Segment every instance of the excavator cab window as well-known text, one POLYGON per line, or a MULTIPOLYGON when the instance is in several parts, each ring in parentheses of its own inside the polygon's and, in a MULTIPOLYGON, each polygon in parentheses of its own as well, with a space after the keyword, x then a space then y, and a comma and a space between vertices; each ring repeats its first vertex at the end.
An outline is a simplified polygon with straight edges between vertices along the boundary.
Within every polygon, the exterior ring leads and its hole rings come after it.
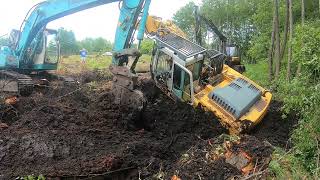
POLYGON ((50 64, 55 64, 58 62, 60 53, 60 49, 59 42, 58 40, 56 31, 52 30, 46 30, 44 33, 46 50, 45 55, 45 63, 50 64))
POLYGON ((197 62, 190 67, 192 67, 191 69, 187 68, 191 71, 192 71, 193 79, 194 81, 199 80, 202 66, 203 61, 199 61, 197 62))
POLYGON ((239 53, 238 54, 238 50, 236 46, 230 46, 226 47, 226 52, 227 56, 232 57, 237 57, 239 53))
POLYGON ((177 64, 174 64, 173 79, 173 92, 177 98, 185 102, 186 101, 191 101, 191 90, 193 86, 192 85, 191 80, 192 78, 190 76, 191 72, 187 72, 187 71, 177 64))

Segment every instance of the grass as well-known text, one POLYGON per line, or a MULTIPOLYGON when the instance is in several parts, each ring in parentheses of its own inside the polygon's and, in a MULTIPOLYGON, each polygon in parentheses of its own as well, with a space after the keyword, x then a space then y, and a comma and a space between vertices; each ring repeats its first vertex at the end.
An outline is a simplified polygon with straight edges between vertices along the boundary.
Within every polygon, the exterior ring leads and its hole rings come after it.
MULTIPOLYGON (((63 57, 60 61, 58 69, 59 72, 66 73, 77 73, 81 72, 85 70, 104 70, 108 71, 108 67, 111 65, 112 61, 112 57, 110 56, 105 56, 89 55, 86 60, 85 64, 81 63, 80 57, 77 55, 72 55, 67 57, 63 57)), ((149 69, 149 64, 151 60, 151 56, 149 55, 142 55, 139 60, 137 64, 136 70, 139 71, 145 71, 149 69)))
POLYGON ((271 84, 270 83, 268 80, 268 63, 265 61, 261 61, 256 64, 245 64, 246 70, 247 71, 243 74, 247 77, 257 83, 261 86, 263 87, 267 87, 271 84))

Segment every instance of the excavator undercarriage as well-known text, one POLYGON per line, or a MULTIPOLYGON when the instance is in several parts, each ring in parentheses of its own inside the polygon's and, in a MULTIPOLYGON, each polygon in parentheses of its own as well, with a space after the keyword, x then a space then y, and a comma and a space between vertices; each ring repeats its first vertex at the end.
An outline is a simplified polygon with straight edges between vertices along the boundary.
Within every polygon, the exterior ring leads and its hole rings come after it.
POLYGON ((42 72, 36 72, 35 74, 29 73, 28 75, 17 72, 19 71, 0 70, 0 91, 1 95, 4 95, 9 97, 18 96, 28 96, 32 94, 34 90, 35 87, 42 88, 46 88, 50 86, 50 82, 53 81, 59 81, 63 82, 66 86, 76 86, 77 82, 71 77, 48 72, 44 71, 42 72))
POLYGON ((14 71, 0 70, 0 92, 3 92, 22 95, 22 96, 26 96, 30 95, 33 91, 33 81, 31 77, 27 75, 21 74, 17 72, 14 71))

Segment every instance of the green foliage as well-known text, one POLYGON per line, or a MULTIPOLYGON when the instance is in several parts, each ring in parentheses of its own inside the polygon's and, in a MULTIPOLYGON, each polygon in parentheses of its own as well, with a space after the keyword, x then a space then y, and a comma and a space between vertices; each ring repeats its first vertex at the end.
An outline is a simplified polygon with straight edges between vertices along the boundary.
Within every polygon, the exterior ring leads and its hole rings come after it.
POLYGON ((195 25, 195 18, 193 13, 195 4, 194 2, 190 2, 176 12, 173 17, 173 20, 177 26, 181 28, 184 32, 188 34, 188 37, 194 37, 195 25))
MULTIPOLYGON (((305 25, 301 27, 301 0, 293 0, 293 13, 294 33, 292 42, 287 43, 292 44, 293 52, 293 61, 291 65, 291 80, 289 83, 285 77, 286 71, 286 59, 282 62, 282 66, 280 78, 275 82, 268 82, 268 65, 267 61, 271 40, 274 7, 273 0, 202 0, 201 13, 212 21, 227 37, 232 42, 240 46, 243 59, 255 59, 257 64, 250 64, 246 65, 246 76, 265 87, 271 86, 277 90, 273 92, 274 97, 283 101, 284 105, 283 110, 284 116, 289 113, 296 113, 300 117, 298 124, 291 137, 293 144, 293 149, 289 152, 279 149, 274 152, 274 158, 268 167, 278 179, 304 179, 312 177, 317 180, 316 175, 320 175, 319 167, 320 155, 320 124, 319 122, 320 112, 320 40, 319 1, 305 0, 305 25), (296 77, 296 71, 299 63, 302 63, 302 70, 300 75, 296 77)), ((192 12, 193 4, 189 3, 178 11, 175 15, 174 19, 178 26, 186 32, 192 37, 194 33, 194 18, 192 12)), ((281 44, 283 45, 284 34, 286 18, 286 0, 279 0, 279 13, 281 44)))
POLYGON ((298 25, 296 29, 295 37, 292 43, 293 47, 294 62, 298 63, 302 63, 303 70, 304 70, 308 77, 312 78, 314 80, 318 80, 320 77, 320 25, 320 21, 317 21, 312 23, 308 23, 304 26, 298 25))
POLYGON ((65 30, 64 28, 60 28, 58 31, 58 35, 61 49, 61 54, 64 55, 69 55, 78 53, 79 49, 79 47, 78 47, 74 32, 72 31, 65 30))
POLYGON ((140 50, 142 54, 147 54, 151 55, 153 48, 154 43, 153 40, 149 39, 144 39, 141 44, 140 50))
POLYGON ((270 46, 270 42, 269 40, 270 38, 268 33, 262 33, 258 35, 257 35, 252 38, 252 42, 249 45, 250 47, 247 52, 248 57, 252 58, 259 62, 259 61, 263 61, 267 60, 269 48, 270 46))
POLYGON ((87 38, 79 42, 78 43, 78 47, 79 45, 80 49, 85 48, 89 53, 96 52, 102 52, 111 51, 112 49, 112 43, 109 41, 100 37, 98 38, 87 38))
POLYGON ((310 83, 310 79, 303 75, 298 78, 293 79, 289 84, 284 78, 280 79, 278 83, 278 94, 284 102, 284 108, 283 106, 284 113, 295 112, 299 114, 300 120, 298 126, 294 131, 292 136, 293 144, 294 142, 295 151, 293 151, 293 155, 298 159, 301 165, 304 169, 310 173, 315 173, 316 169, 317 171, 316 164, 317 164, 319 147, 317 143, 319 141, 318 137, 320 137, 320 126, 319 122, 320 112, 320 92, 319 94, 320 87, 320 83, 310 83))
MULTIPOLYGON (((273 161, 269 164, 269 168, 274 175, 279 179, 286 179, 289 175, 289 179, 304 179, 312 177, 317 180, 316 174, 320 174, 319 168, 316 166, 319 163, 320 145, 319 146, 320 128, 319 120, 320 114, 320 98, 319 65, 320 49, 319 51, 320 33, 319 22, 314 22, 308 23, 305 26, 295 25, 295 35, 292 43, 293 47, 293 64, 292 75, 294 78, 289 82, 285 79, 285 69, 282 69, 282 73, 278 81, 276 81, 276 92, 273 92, 274 96, 284 102, 283 111, 284 115, 291 113, 296 113, 300 118, 297 126, 292 134, 291 139, 294 145, 290 152, 285 152, 278 149, 273 153, 273 161), (302 71, 300 76, 294 77, 297 65, 298 63, 302 63, 302 71)), ((268 66, 266 61, 259 61, 258 64, 251 65, 246 65, 247 71, 245 75, 262 85, 265 86, 269 84, 267 80, 267 68, 268 66)))
MULTIPOLYGON (((65 30, 64 28, 60 28, 58 31, 58 35, 60 43, 61 49, 61 54, 64 55, 69 55, 78 54, 80 49, 84 48, 90 53, 103 53, 107 51, 111 51, 112 49, 112 43, 109 41, 101 37, 97 38, 87 38, 81 41, 76 40, 74 32, 72 31, 65 30)), ((50 50, 50 45, 50 44, 54 45, 50 41, 49 48, 50 50)), ((53 47, 51 47, 51 48, 55 48, 53 47)))

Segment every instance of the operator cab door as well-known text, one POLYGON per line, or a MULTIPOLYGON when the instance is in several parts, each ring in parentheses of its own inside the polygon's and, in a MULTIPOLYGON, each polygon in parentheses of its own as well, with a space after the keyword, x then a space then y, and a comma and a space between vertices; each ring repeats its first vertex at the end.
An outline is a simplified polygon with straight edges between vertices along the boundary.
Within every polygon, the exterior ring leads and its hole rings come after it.
POLYGON ((153 77, 153 78, 156 82, 157 86, 164 89, 168 89, 170 92, 172 89, 172 82, 173 62, 173 58, 168 55, 162 51, 157 49, 156 48, 156 52, 154 52, 153 59, 151 65, 151 70, 153 77))
POLYGON ((45 29, 40 35, 39 33, 40 40, 36 41, 38 44, 34 53, 35 54, 33 60, 33 68, 39 70, 54 70, 57 68, 57 64, 60 56, 60 45, 57 36, 57 30, 45 29))
POLYGON ((153 57, 151 65, 151 71, 153 78, 155 81, 157 86, 164 92, 170 96, 184 102, 193 102, 193 81, 192 72, 183 66, 174 61, 173 57, 167 54, 161 49, 155 49, 153 53, 153 57))
POLYGON ((172 91, 173 93, 180 101, 192 103, 193 101, 193 93, 194 95, 193 88, 193 79, 192 72, 183 66, 177 63, 174 63, 173 74, 173 87, 172 91))

